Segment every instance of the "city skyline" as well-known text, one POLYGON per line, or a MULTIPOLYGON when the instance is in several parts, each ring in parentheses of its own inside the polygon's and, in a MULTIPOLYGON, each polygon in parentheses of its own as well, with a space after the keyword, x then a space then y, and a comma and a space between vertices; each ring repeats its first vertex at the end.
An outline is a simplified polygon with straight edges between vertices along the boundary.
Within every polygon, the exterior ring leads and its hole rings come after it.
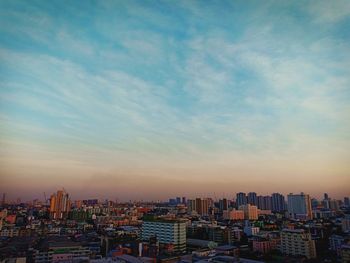
MULTIPOLYGON (((42 192, 30 195, 30 197, 16 195, 10 194, 10 196, 5 192, 0 192, 1 202, 16 203, 19 201, 25 203, 34 201, 38 201, 46 203, 49 203, 51 196, 56 194, 56 191, 60 192, 68 193, 70 201, 93 200, 98 200, 99 202, 110 201, 123 203, 134 202, 170 202, 171 199, 177 202, 177 198, 181 198, 181 204, 185 200, 194 200, 197 198, 211 199, 216 202, 225 199, 228 201, 241 202, 237 200, 237 194, 245 194, 245 203, 250 203, 249 194, 255 194, 257 199, 253 202, 259 203, 259 198, 273 197, 274 194, 281 195, 286 203, 290 194, 295 195, 304 194, 309 195, 309 193, 303 192, 295 192, 283 193, 275 191, 270 193, 264 192, 235 192, 218 194, 216 193, 186 193, 174 195, 174 196, 169 195, 162 198, 157 198, 149 199, 140 197, 139 199, 130 197, 130 198, 123 196, 108 196, 97 193, 93 195, 82 195, 78 193, 71 192, 64 187, 62 188, 56 188, 51 191, 46 191, 42 188, 42 192)), ((319 201, 325 200, 325 195, 327 195, 327 199, 343 202, 345 198, 350 198, 349 196, 342 196, 328 192, 318 196, 310 195, 310 199, 315 199, 319 201)))
POLYGON ((184 1, 93 1, 89 2, 35 1, 0 1, 0 193, 25 199, 41 198, 43 190, 48 194, 63 186, 79 196, 109 198, 155 200, 177 195, 188 196, 229 193, 256 191, 265 194, 280 192, 284 194, 304 192, 320 198, 325 191, 335 198, 350 196, 350 109, 349 105, 350 93, 350 1, 320 1, 316 4, 306 1, 224 1, 216 2, 184 1))

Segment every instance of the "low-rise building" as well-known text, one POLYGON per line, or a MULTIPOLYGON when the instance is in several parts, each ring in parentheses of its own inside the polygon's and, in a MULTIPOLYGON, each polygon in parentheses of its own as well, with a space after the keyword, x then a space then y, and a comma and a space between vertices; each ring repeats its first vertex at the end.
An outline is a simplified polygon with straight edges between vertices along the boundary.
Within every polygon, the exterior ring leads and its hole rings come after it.
POLYGON ((341 248, 341 262, 344 263, 349 263, 350 261, 350 245, 343 245, 341 248))
POLYGON ((65 237, 50 237, 46 240, 45 240, 40 248, 34 251, 33 258, 35 263, 56 263, 64 261, 65 262, 70 262, 82 260, 89 260, 91 252, 88 247, 84 247, 80 242, 73 242, 65 237))

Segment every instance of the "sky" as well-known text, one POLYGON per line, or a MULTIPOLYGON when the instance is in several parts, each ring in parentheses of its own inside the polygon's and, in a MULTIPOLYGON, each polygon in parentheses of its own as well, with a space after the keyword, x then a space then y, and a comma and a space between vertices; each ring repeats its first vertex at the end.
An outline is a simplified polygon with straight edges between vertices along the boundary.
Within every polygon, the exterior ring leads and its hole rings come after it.
POLYGON ((130 0, 102 1, 30 1, 0 0, 0 193, 6 192, 9 197, 26 199, 43 198, 43 192, 49 194, 63 187, 75 198, 106 198, 155 200, 178 196, 197 197, 233 197, 235 193, 255 191, 259 194, 305 192, 318 197, 325 191, 338 199, 350 194, 350 1, 242 1, 134 1, 130 0))

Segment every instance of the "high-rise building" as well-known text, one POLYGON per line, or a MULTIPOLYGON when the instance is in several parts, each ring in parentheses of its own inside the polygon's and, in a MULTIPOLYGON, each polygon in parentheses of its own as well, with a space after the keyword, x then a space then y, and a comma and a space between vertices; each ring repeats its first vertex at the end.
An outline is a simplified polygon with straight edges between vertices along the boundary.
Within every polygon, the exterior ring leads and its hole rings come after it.
POLYGON ((311 200, 312 210, 316 210, 317 209, 319 205, 319 201, 315 198, 312 198, 311 200))
POLYGON ((349 207, 350 207, 350 201, 349 197, 344 197, 344 206, 349 207))
POLYGON ((311 239, 311 234, 302 229, 297 229, 293 230, 289 229, 284 229, 281 233, 281 244, 280 248, 282 253, 284 254, 296 256, 304 256, 309 259, 314 258, 316 258, 316 254, 315 241, 311 239))
POLYGON ((257 207, 262 210, 272 210, 272 197, 270 196, 257 196, 257 207))
POLYGON ((285 211, 285 199, 283 195, 279 193, 273 193, 271 198, 272 204, 272 209, 270 209, 274 212, 281 212, 285 211))
POLYGON ((260 195, 261 196, 257 196, 257 205, 258 209, 265 210, 264 203, 264 197, 260 195))
POLYGON ((333 210, 334 211, 339 211, 340 207, 340 201, 335 199, 331 199, 330 201, 329 199, 329 209, 333 210))
POLYGON ((245 219, 250 220, 257 220, 258 218, 258 210, 257 206, 249 205, 251 204, 247 204, 239 207, 239 211, 240 210, 244 211, 244 215, 245 219))
POLYGON ((156 237, 158 242, 163 245, 172 246, 174 252, 186 252, 186 220, 165 219, 161 218, 147 218, 143 220, 142 227, 142 241, 148 241, 152 238, 156 237))
POLYGON ((195 210, 197 213, 198 214, 204 216, 209 215, 210 198, 196 198, 195 201, 195 210))
POLYGON ((328 194, 326 193, 324 193, 324 199, 322 201, 323 208, 328 209, 330 209, 330 203, 331 199, 330 199, 328 194))
POLYGON ((298 194, 292 194, 292 193, 288 195, 288 212, 291 218, 305 219, 307 220, 312 219, 312 212, 311 199, 309 195, 304 193, 298 194))
POLYGON ((251 192, 249 193, 248 194, 248 204, 255 205, 257 205, 257 194, 255 192, 251 192))
POLYGON ((197 212, 201 215, 209 215, 210 200, 207 198, 203 198, 201 201, 201 210, 197 212))
POLYGON ((247 197, 245 193, 241 192, 239 193, 237 193, 236 196, 236 206, 238 207, 242 205, 246 205, 247 203, 247 197))
POLYGON ((69 197, 69 194, 64 190, 58 190, 56 194, 52 194, 50 200, 50 214, 51 218, 56 219, 64 219, 68 217, 68 214, 71 208, 71 201, 69 197))
POLYGON ((350 231, 350 215, 346 214, 344 218, 341 219, 342 225, 342 230, 343 232, 347 232, 350 231))
POLYGON ((330 209, 330 199, 326 199, 322 200, 322 205, 324 209, 330 209))
POLYGON ((177 204, 176 199, 173 198, 169 198, 169 199, 168 203, 169 201, 169 205, 175 206, 177 204))
POLYGON ((191 212, 196 211, 196 200, 192 199, 188 199, 187 202, 187 210, 189 213, 193 213, 191 212))
POLYGON ((264 196, 263 199, 263 208, 264 206, 263 210, 272 210, 272 200, 271 196, 264 196))
POLYGON ((228 210, 228 200, 225 198, 221 199, 219 201, 219 208, 221 212, 224 211, 228 210))

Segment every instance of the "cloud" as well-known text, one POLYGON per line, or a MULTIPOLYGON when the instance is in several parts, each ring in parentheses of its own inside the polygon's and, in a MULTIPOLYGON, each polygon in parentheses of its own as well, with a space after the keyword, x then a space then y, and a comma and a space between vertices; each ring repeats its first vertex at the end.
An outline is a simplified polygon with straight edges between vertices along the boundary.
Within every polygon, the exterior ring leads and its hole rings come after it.
POLYGON ((343 19, 348 19, 350 15, 350 5, 349 1, 344 0, 341 0, 337 1, 320 1, 316 3, 314 3, 310 2, 307 7, 307 11, 311 14, 316 22, 321 23, 334 23, 338 22, 343 19))
POLYGON ((125 3, 105 2, 79 10, 79 4, 63 8, 56 14, 50 4, 27 5, 6 3, 7 8, 2 10, 2 35, 0 45, 1 66, 0 70, 1 156, 0 160, 4 165, 0 176, 17 175, 24 176, 26 169, 37 180, 46 174, 59 178, 61 173, 67 177, 76 175, 78 181, 89 184, 99 176, 115 183, 130 174, 130 191, 134 191, 145 175, 157 186, 168 183, 179 186, 187 179, 194 184, 204 178, 201 187, 208 189, 216 182, 217 188, 224 187, 226 181, 246 189, 250 185, 242 180, 241 175, 249 175, 252 181, 262 184, 265 177, 270 183, 286 170, 284 180, 307 177, 310 182, 316 175, 328 182, 333 169, 337 173, 336 185, 345 180, 350 126, 348 121, 349 77, 349 44, 341 33, 342 24, 347 18, 347 13, 328 15, 323 2, 305 9, 303 4, 268 2, 253 7, 239 2, 204 6, 199 2, 184 1, 172 5, 164 1, 155 6, 148 3, 125 3), (317 30, 322 26, 330 23, 335 30, 317 30), (172 10, 171 15, 165 15, 167 10, 172 10), (39 16, 31 16, 32 11, 39 16))

